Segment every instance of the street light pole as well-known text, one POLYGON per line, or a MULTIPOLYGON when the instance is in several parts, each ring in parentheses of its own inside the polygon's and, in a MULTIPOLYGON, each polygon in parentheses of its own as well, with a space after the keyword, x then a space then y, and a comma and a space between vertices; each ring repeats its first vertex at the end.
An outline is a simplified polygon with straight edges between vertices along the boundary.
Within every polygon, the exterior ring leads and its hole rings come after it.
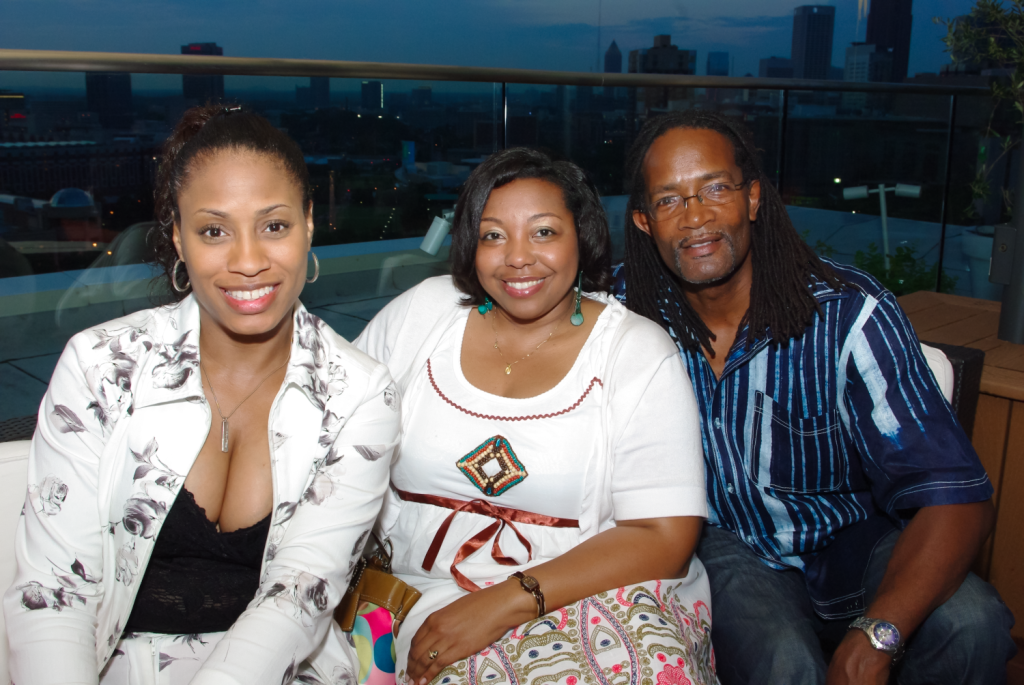
POLYGON ((879 196, 883 242, 884 266, 887 272, 890 270, 890 257, 887 220, 887 209, 886 188, 884 184, 878 184, 877 192, 879 196))
POLYGON ((899 183, 889 188, 883 183, 879 183, 876 189, 869 189, 868 185, 843 188, 843 196, 845 200, 865 199, 871 194, 878 194, 879 198, 883 244, 884 266, 887 273, 890 269, 890 256, 887 217, 887 192, 894 192, 896 196, 903 197, 920 198, 921 186, 899 183))

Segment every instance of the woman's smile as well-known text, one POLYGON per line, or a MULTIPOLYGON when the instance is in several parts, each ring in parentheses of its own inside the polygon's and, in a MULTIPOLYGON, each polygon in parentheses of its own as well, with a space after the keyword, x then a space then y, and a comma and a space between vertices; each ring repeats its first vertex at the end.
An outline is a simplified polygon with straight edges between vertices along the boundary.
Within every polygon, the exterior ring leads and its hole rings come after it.
POLYGON ((242 314, 258 314, 268 309, 274 301, 279 290, 279 284, 275 284, 251 289, 230 289, 221 288, 227 302, 234 310, 242 314))
POLYGON ((522 278, 518 279, 502 280, 506 293, 515 298, 528 298, 538 293, 546 282, 546 278, 522 278))

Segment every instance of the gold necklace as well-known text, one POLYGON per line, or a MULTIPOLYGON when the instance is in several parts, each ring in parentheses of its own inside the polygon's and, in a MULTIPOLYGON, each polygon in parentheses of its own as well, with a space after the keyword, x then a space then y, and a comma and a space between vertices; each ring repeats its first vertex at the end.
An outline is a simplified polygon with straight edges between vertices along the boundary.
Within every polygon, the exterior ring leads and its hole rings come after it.
POLYGON ((491 326, 495 336, 495 340, 493 346, 499 353, 505 365, 504 371, 506 375, 510 375, 513 365, 528 358, 547 342, 548 342, 561 325, 561 320, 551 332, 548 337, 535 347, 535 349, 523 357, 510 363, 508 363, 499 347, 497 333, 494 322, 496 317, 496 312, 491 311, 491 326))
POLYGON ((261 380, 259 384, 225 417, 220 409, 218 400, 213 386, 208 374, 204 369, 201 360, 199 365, 213 396, 217 411, 222 420, 221 441, 221 451, 226 454, 229 450, 229 420, 246 401, 273 375, 289 362, 287 360, 277 367, 261 380))

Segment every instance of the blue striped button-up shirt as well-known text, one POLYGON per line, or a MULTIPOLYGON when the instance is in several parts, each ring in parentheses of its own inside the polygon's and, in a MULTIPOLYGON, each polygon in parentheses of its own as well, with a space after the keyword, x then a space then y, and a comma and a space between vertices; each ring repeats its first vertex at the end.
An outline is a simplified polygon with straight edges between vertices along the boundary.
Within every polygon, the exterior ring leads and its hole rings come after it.
MULTIPOLYGON (((872 547, 883 534, 903 526, 918 507, 987 500, 994 492, 974 450, 936 384, 913 329, 893 295, 870 276, 851 267, 829 263, 854 288, 837 291, 820 282, 811 285, 824 313, 785 348, 768 337, 746 346, 747 330, 740 331, 719 379, 702 352, 680 348, 700 407, 709 504, 709 522, 738 535, 767 564, 777 569, 794 568, 803 571, 814 608, 823 618, 843 618, 863 611, 862 578, 872 547)), ((624 275, 620 266, 616 268, 615 295, 625 301, 624 275)))

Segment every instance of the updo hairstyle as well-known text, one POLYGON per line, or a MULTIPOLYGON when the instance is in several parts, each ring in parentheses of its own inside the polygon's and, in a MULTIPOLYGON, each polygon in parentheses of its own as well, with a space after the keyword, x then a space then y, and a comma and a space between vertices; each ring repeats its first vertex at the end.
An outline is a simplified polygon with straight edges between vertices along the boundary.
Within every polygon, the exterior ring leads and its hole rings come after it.
POLYGON ((482 304, 487 294, 478 281, 475 261, 482 213, 492 191, 520 179, 538 179, 552 183, 561 189, 564 203, 573 216, 578 243, 579 267, 583 273, 582 285, 585 291, 607 291, 611 282, 611 246, 606 217, 596 188, 582 169, 569 161, 556 161, 542 152, 526 148, 512 148, 492 154, 470 174, 459 196, 453 220, 450 264, 454 285, 466 295, 461 302, 467 306, 482 304))
MULTIPOLYGON (((222 150, 246 151, 271 157, 278 161, 301 190, 304 212, 309 213, 312 197, 308 172, 302 152, 299 147, 288 135, 276 128, 263 117, 238 107, 207 105, 188 109, 164 145, 154 190, 155 206, 155 226, 150 230, 149 241, 153 250, 153 259, 164 271, 170 285, 174 265, 178 257, 172 239, 174 223, 180 221, 178 203, 179 193, 187 185, 190 174, 209 156, 222 150)), ((186 295, 169 287, 170 292, 178 301, 186 295)))

